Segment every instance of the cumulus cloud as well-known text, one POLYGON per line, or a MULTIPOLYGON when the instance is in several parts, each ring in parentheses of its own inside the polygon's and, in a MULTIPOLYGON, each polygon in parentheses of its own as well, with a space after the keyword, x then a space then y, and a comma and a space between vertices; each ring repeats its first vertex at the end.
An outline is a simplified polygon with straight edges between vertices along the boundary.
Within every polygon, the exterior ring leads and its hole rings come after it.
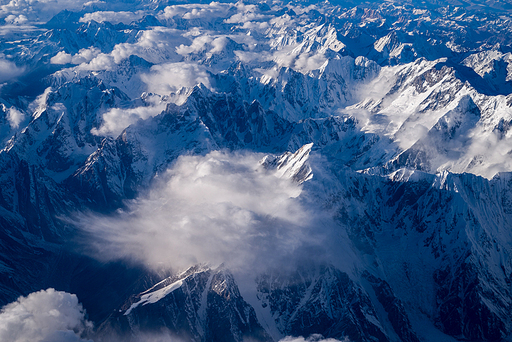
POLYGON ((63 52, 65 51, 60 51, 55 56, 50 59, 50 62, 53 64, 71 64, 73 60, 73 56, 70 54, 63 52))
POLYGON ((256 22, 258 21, 247 21, 246 23, 245 21, 242 27, 244 29, 262 31, 262 30, 266 30, 269 26, 268 22, 266 21, 256 22))
POLYGON ((85 312, 78 300, 76 295, 55 290, 51 288, 30 294, 26 297, 20 297, 16 301, 5 306, 0 312, 0 341, 24 342, 41 341, 64 342, 78 341, 86 342, 81 338, 88 330, 92 329, 92 324, 85 319, 85 312))
POLYGON ((109 22, 113 24, 122 23, 127 24, 140 19, 146 14, 142 11, 131 12, 125 11, 98 11, 96 12, 88 13, 84 14, 84 16, 79 19, 79 22, 88 22, 92 21, 101 22, 109 22))
POLYGON ((12 14, 10 15, 9 15, 4 19, 7 24, 19 25, 20 24, 25 24, 28 20, 26 16, 22 14, 21 14, 17 16, 12 14))
POLYGON ((176 52, 181 55, 187 55, 192 53, 196 53, 206 50, 205 46, 210 43, 212 42, 213 38, 207 35, 201 35, 193 40, 191 45, 188 46, 183 44, 177 47, 176 48, 176 52))
POLYGON ((244 23, 254 21, 263 20, 271 17, 257 12, 260 12, 258 6, 254 5, 245 4, 241 2, 236 3, 237 12, 227 19, 224 20, 224 22, 229 24, 244 23))
POLYGON ((140 31, 137 36, 137 41, 134 43, 124 43, 116 44, 110 53, 99 53, 99 50, 92 48, 80 52, 74 56, 63 53, 57 54, 51 62, 60 64, 69 61, 73 58, 73 62, 81 62, 78 68, 82 70, 100 71, 101 70, 111 70, 124 60, 132 55, 138 56, 153 64, 168 63, 172 61, 177 62, 183 58, 176 53, 176 47, 190 42, 189 39, 182 37, 183 32, 173 29, 162 27, 156 27, 150 30, 140 31))
POLYGON ((294 65, 294 69, 303 73, 306 73, 314 70, 318 70, 327 60, 324 54, 319 52, 317 53, 304 53, 299 55, 296 59, 294 65))
POLYGON ((4 57, 0 56, 0 83, 11 79, 21 75, 24 72, 24 68, 17 67, 16 64, 3 58, 4 57))
POLYGON ((91 130, 91 134, 102 136, 111 136, 116 137, 127 127, 141 119, 146 119, 159 114, 164 110, 166 105, 164 102, 153 106, 146 106, 124 109, 118 108, 114 108, 103 114, 103 122, 99 129, 95 128, 91 130))
POLYGON ((232 8, 232 4, 228 3, 225 4, 217 2, 212 2, 209 4, 198 4, 176 5, 169 6, 164 9, 163 13, 160 14, 160 18, 167 19, 172 19, 176 17, 182 18, 188 20, 200 18, 209 19, 213 19, 221 17, 227 17, 230 9, 232 8))
POLYGON ((7 119, 11 127, 15 129, 19 127, 20 123, 25 119, 25 115, 14 107, 10 107, 7 114, 7 119))
POLYGON ((92 0, 94 1, 89 1, 83 4, 85 5, 82 6, 86 7, 96 5, 103 5, 107 3, 105 1, 97 0, 92 0))
POLYGON ((68 54, 63 51, 61 51, 51 58, 50 62, 53 64, 77 64, 88 63, 100 54, 102 52, 98 48, 92 47, 91 48, 81 49, 78 53, 74 55, 68 54))
MULTIPOLYGON (((306 74, 312 71, 320 69, 328 59, 322 51, 301 52, 301 45, 296 44, 284 47, 271 53, 264 51, 243 51, 239 50, 234 52, 240 61, 246 63, 273 61, 277 67, 282 67, 291 68, 296 71, 306 74)), ((270 69, 266 71, 260 68, 262 74, 275 74, 275 70, 270 69)))
POLYGON ((262 62, 272 60, 272 54, 271 56, 268 52, 262 51, 255 52, 253 51, 246 51, 236 50, 238 51, 234 51, 234 52, 238 59, 239 60, 244 63, 258 62, 262 62))
POLYGON ((316 334, 314 334, 307 338, 301 337, 296 337, 288 336, 278 342, 350 342, 348 338, 342 339, 344 340, 339 340, 331 338, 324 339, 322 335, 316 334))
POLYGON ((193 39, 192 43, 189 45, 182 44, 176 48, 176 52, 182 56, 186 56, 190 54, 194 54, 202 52, 207 52, 211 54, 221 53, 225 48, 229 40, 227 36, 220 36, 216 37, 208 35, 201 35, 193 39))
POLYGON ((309 228, 314 215, 301 205, 298 197, 301 192, 301 186, 286 178, 280 178, 273 172, 265 169, 258 163, 263 155, 255 153, 231 153, 216 151, 203 156, 181 156, 172 168, 162 175, 148 195, 128 204, 128 209, 113 216, 79 215, 78 220, 80 227, 91 235, 90 254, 106 261, 113 259, 132 259, 154 268, 169 267, 182 269, 198 263, 209 263, 213 265, 224 263, 233 270, 248 268, 254 271, 256 267, 270 266, 295 252, 315 239, 309 228))
POLYGON ((84 62, 77 67, 81 70, 99 71, 104 70, 112 70, 119 62, 116 63, 115 57, 111 54, 101 53, 88 62, 84 62))
POLYGON ((153 66, 150 70, 150 73, 141 75, 142 81, 146 83, 149 92, 165 95, 174 92, 183 87, 192 87, 201 83, 207 87, 211 86, 207 70, 203 65, 181 62, 179 63, 172 63, 153 66))

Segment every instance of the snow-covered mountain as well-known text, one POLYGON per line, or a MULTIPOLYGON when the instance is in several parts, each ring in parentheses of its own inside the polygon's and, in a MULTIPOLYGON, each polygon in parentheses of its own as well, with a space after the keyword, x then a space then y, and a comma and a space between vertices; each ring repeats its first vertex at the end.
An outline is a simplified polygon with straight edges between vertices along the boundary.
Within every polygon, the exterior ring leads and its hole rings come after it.
MULTIPOLYGON (((409 2, 293 1, 239 2, 121 1, 87 2, 58 0, 9 3, 0 8, 0 123, 0 305, 49 287, 59 290, 38 292, 27 301, 70 291, 83 305, 76 316, 92 320, 57 330, 71 338, 97 341, 175 339, 187 341, 292 341, 294 336, 313 341, 324 338, 357 341, 506 341, 512 337, 512 229, 512 68, 511 63, 512 13, 507 2, 409 2)), ((49 340, 55 330, 28 337, 28 330, 14 328, 11 311, 19 300, 0 312, 0 340, 49 340)))

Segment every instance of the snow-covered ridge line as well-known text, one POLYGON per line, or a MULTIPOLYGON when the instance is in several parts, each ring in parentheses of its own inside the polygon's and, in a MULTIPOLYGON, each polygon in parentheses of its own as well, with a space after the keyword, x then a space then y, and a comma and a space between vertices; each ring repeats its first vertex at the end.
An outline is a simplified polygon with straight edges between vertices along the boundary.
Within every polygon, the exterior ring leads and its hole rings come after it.
POLYGON ((168 1, 56 1, 18 2, 0 7, 0 115, 0 305, 49 285, 74 291, 94 319, 98 334, 113 332, 117 340, 137 340, 144 329, 167 330, 187 341, 277 341, 288 335, 372 341, 464 340, 495 341, 512 337, 511 305, 512 203, 512 22, 509 9, 479 10, 474 0, 463 7, 405 3, 400 0, 354 6, 315 1, 299 2, 176 3, 168 1), (235 260, 238 279, 227 270, 200 266, 165 279, 134 264, 175 269, 206 259, 235 260), (76 12, 62 11, 46 23, 38 22, 55 10, 55 4, 76 12))

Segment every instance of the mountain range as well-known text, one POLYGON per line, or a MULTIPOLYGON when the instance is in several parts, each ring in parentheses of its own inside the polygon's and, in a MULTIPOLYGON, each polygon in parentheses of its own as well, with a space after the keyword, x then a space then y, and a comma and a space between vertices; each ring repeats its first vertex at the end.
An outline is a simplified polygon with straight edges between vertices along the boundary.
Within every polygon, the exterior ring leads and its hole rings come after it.
POLYGON ((0 11, 0 129, 0 306, 0 341, 509 341, 512 335, 512 37, 512 7, 507 1, 293 1, 238 2, 128 1, 41 1, 1 4, 0 11))

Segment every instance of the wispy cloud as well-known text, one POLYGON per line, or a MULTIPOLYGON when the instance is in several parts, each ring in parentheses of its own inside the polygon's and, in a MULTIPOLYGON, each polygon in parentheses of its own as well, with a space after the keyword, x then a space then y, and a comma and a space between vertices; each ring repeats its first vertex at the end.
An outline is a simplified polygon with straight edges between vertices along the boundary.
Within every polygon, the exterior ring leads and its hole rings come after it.
POLYGON ((19 19, 24 17, 23 21, 46 21, 59 12, 65 9, 75 11, 80 10, 86 1, 82 0, 12 0, 8 1, 3 1, 0 7, 0 17, 9 18, 15 17, 19 19))
POLYGON ((16 15, 10 14, 12 15, 9 15, 3 20, 8 24, 16 25, 21 24, 25 24, 28 20, 26 16, 22 14, 18 15, 16 15))

